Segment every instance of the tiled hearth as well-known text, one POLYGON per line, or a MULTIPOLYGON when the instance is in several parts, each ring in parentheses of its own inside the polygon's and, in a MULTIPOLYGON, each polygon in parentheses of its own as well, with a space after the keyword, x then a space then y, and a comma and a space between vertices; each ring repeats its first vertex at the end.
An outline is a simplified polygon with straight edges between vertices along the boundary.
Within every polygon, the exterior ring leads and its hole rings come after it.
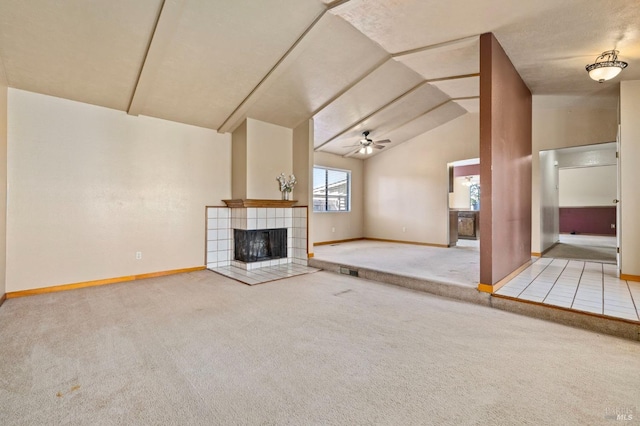
POLYGON ((312 268, 307 268, 307 207, 252 207, 240 208, 218 207, 207 207, 207 268, 246 283, 253 284, 300 274, 316 271, 312 268), (246 263, 234 260, 234 229, 249 230, 278 229, 284 227, 287 231, 287 257, 285 258, 246 263))

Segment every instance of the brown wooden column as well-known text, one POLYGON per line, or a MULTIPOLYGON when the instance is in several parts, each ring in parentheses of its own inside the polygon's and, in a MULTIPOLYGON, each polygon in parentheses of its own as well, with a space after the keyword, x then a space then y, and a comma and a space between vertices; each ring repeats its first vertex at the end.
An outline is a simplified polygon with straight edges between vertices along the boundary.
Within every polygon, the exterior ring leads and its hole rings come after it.
POLYGON ((531 164, 532 144, 532 95, 492 32, 480 37, 480 172, 481 194, 480 229, 480 279, 479 290, 491 292, 500 287, 498 282, 531 260, 531 208, 532 168, 531 164))

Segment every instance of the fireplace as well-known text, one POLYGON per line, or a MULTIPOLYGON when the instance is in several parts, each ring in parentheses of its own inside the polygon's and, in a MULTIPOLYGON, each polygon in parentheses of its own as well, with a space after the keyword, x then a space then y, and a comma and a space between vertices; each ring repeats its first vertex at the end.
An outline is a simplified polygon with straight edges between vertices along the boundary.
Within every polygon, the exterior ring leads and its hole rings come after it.
MULTIPOLYGON (((308 211, 307 207, 292 207, 288 204, 294 201, 268 200, 254 200, 249 207, 237 206, 227 199, 226 204, 232 203, 234 207, 207 206, 207 268, 212 269, 232 267, 242 269, 246 271, 269 267, 291 264, 307 266, 307 219, 308 211), (244 236, 238 237, 242 240, 236 243, 235 233, 241 231, 269 231, 277 229, 282 231, 279 247, 274 247, 273 240, 268 248, 265 243, 259 245, 264 253, 254 256, 255 259, 272 257, 276 258, 260 261, 238 260, 238 253, 240 258, 251 259, 236 252, 236 246, 244 247, 244 240, 253 237, 244 236)), ((239 200, 244 204, 249 204, 249 200, 239 200)), ((245 248, 245 254, 249 254, 250 249, 245 248)), ((262 233, 261 240, 265 240, 266 236, 262 233)))
POLYGON ((234 260, 249 263, 275 259, 287 258, 287 228, 281 228, 279 229, 270 229, 250 230, 234 229, 234 260))

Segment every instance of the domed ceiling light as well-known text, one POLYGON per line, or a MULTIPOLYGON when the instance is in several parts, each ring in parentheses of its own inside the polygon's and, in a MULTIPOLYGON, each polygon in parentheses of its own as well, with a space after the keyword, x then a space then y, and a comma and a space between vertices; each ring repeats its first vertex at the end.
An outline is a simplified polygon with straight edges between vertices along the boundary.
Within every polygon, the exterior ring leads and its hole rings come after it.
POLYGON ((622 70, 628 66, 626 62, 618 60, 617 54, 620 53, 616 50, 610 50, 604 52, 596 58, 595 62, 586 66, 586 70, 592 79, 601 83, 617 76, 622 70))

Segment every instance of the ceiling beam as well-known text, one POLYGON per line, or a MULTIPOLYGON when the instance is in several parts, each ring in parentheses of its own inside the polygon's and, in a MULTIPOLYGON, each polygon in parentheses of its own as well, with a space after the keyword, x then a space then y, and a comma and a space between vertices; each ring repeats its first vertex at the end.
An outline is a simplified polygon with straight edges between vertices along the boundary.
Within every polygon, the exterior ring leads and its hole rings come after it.
POLYGON ((454 76, 442 77, 430 79, 427 80, 427 82, 432 83, 454 80, 459 79, 464 79, 474 77, 478 77, 481 75, 478 73, 472 73, 470 74, 456 75, 454 76))
POLYGON ((457 97, 449 99, 439 104, 412 118, 402 123, 383 133, 383 136, 388 134, 426 115, 438 109, 451 102, 454 102, 464 100, 479 99, 479 96, 471 96, 467 97, 457 97))
POLYGON ((458 44, 463 44, 472 42, 479 41, 479 35, 472 36, 456 39, 435 44, 420 47, 399 52, 390 55, 394 58, 410 55, 430 50, 434 50, 443 48, 451 46, 458 44))
POLYGON ((358 121, 353 123, 347 127, 335 134, 324 142, 318 146, 314 148, 314 151, 319 151, 324 146, 348 132, 354 129, 362 122, 368 119, 374 115, 395 104, 410 94, 427 84, 427 81, 422 81, 397 97, 388 102, 364 117, 360 118, 358 121))
MULTIPOLYGON (((344 4, 351 0, 335 0, 325 5, 326 8, 317 16, 293 44, 249 93, 234 110, 223 122, 221 126, 216 130, 220 133, 224 133, 232 131, 245 119, 245 114, 250 108, 259 98, 273 83, 278 76, 282 74, 304 49, 305 44, 308 43, 305 39, 309 33, 313 30, 329 10, 344 4)), ((324 104, 318 111, 326 106, 324 104)), ((373 72, 374 68, 368 72, 373 72)), ((366 73, 362 78, 366 77, 366 73)))
MULTIPOLYGON (((471 96, 467 97, 458 97, 449 99, 441 103, 414 117, 413 117, 399 125, 398 125, 387 131, 383 133, 381 137, 383 137, 414 121, 419 119, 451 102, 455 102, 457 101, 464 100, 479 99, 479 96, 471 96)), ((345 158, 350 157, 356 154, 358 152, 350 152, 341 156, 345 158)))
POLYGON ((480 74, 471 74, 459 75, 427 80, 421 82, 408 90, 399 96, 393 99, 376 110, 364 117, 353 123, 344 129, 335 134, 318 146, 314 148, 314 151, 319 151, 324 146, 348 132, 354 129, 362 122, 370 118, 374 115, 395 104, 407 96, 420 88, 426 84, 443 81, 450 80, 460 79, 478 76, 480 74))
MULTIPOLYGON (((367 70, 359 77, 346 86, 319 107, 314 110, 311 114, 311 119, 317 114, 339 98, 341 96, 351 89, 383 65, 393 59, 386 55, 382 60, 375 64, 367 70)), ((304 118, 301 122, 296 124, 294 128, 301 124, 310 118, 304 118)))
POLYGON ((327 9, 330 10, 340 6, 349 2, 351 0, 335 0, 326 4, 327 9))
POLYGON ((383 134, 388 134, 424 116, 430 113, 447 104, 453 100, 449 99, 439 104, 428 109, 422 113, 421 113, 416 116, 412 117, 398 125, 394 126, 393 128, 383 134))
POLYGON ((297 57, 304 51, 304 47, 308 41, 306 37, 316 26, 320 20, 324 17, 328 9, 324 9, 313 21, 298 38, 293 44, 259 82, 224 121, 221 126, 216 130, 220 133, 224 133, 232 131, 244 120, 246 113, 250 108, 259 98, 274 82, 276 77, 280 76, 297 57))
MULTIPOLYGON (((441 103, 414 117, 413 117, 399 125, 398 125, 387 131, 383 133, 381 137, 390 133, 408 124, 413 121, 418 119, 447 104, 452 101, 452 98, 441 103)), ((354 152, 343 155, 344 158, 349 157, 356 154, 354 152)))
POLYGON ((460 101, 467 100, 480 99, 480 96, 469 96, 465 97, 456 97, 451 99, 451 101, 460 101))
POLYGON ((155 27, 149 43, 148 47, 128 108, 127 113, 131 115, 138 115, 141 113, 167 49, 174 35, 186 4, 186 0, 164 0, 159 12, 155 27))

